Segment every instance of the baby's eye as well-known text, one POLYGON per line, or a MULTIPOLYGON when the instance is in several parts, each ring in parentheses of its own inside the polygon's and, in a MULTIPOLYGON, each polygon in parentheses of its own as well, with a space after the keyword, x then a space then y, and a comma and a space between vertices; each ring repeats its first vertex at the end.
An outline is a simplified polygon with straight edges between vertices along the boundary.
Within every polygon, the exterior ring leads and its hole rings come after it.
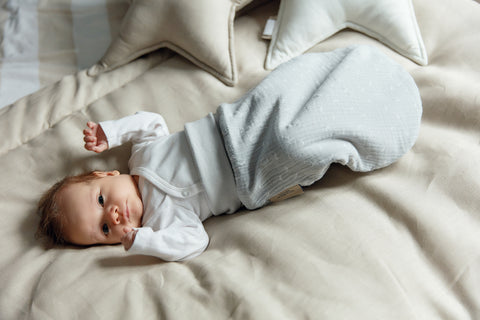
POLYGON ((99 195, 98 198, 98 202, 103 208, 104 203, 104 199, 102 195, 99 195))
POLYGON ((103 224, 102 228, 102 232, 105 233, 103 234, 107 236, 109 233, 109 228, 107 224, 105 224, 107 223, 103 224))

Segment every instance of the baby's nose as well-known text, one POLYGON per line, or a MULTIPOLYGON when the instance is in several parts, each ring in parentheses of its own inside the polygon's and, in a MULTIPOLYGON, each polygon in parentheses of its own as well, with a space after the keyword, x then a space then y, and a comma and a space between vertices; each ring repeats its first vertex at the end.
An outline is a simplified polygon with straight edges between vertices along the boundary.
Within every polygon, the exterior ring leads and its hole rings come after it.
POLYGON ((109 215, 110 221, 114 224, 119 224, 120 222, 120 215, 118 211, 118 207, 114 206, 111 206, 109 210, 109 215))

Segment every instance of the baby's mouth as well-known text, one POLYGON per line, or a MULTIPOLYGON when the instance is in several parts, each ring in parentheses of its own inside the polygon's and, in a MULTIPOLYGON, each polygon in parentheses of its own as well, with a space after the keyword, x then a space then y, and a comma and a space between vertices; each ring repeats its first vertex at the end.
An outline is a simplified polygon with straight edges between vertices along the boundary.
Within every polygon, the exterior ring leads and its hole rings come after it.
POLYGON ((125 208, 125 210, 124 217, 126 221, 130 222, 130 215, 129 210, 128 203, 126 203, 125 208))

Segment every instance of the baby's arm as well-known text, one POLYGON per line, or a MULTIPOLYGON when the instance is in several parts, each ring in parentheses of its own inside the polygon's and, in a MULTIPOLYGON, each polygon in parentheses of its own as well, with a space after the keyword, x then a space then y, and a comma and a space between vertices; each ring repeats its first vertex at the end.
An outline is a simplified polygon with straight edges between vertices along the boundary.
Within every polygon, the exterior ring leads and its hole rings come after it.
POLYGON ((99 153, 111 148, 117 147, 128 141, 140 142, 155 139, 169 134, 168 128, 162 116, 156 113, 144 112, 136 112, 138 113, 116 120, 105 121, 100 123, 88 122, 87 127, 83 132, 84 133, 85 149, 99 153))
POLYGON ((113 148, 121 145, 129 141, 136 143, 142 143, 140 142, 150 141, 169 134, 168 128, 162 116, 156 113, 144 112, 143 111, 117 120, 104 121, 99 123, 107 139, 109 148, 113 148))
POLYGON ((137 230, 134 241, 131 247, 127 252, 131 254, 138 254, 154 256, 166 261, 180 261, 190 259, 199 255, 205 250, 209 242, 209 238, 202 224, 198 224, 194 226, 171 226, 165 229, 154 231, 149 227, 143 227, 137 230))
POLYGON ((109 148, 107 139, 105 134, 102 128, 99 124, 92 122, 87 122, 87 128, 83 132, 84 135, 85 149, 98 153, 101 153, 109 148))
MULTIPOLYGON (((202 223, 196 214, 190 211, 176 208, 172 223, 159 230, 154 230, 150 227, 144 226, 134 231, 136 231, 133 243, 127 252, 130 254, 139 254, 155 256, 166 261, 176 261, 189 259, 199 255, 205 250, 209 242, 209 238, 202 223)), ((169 217, 162 218, 169 220, 169 217)), ((122 244, 125 244, 122 239, 122 244)))

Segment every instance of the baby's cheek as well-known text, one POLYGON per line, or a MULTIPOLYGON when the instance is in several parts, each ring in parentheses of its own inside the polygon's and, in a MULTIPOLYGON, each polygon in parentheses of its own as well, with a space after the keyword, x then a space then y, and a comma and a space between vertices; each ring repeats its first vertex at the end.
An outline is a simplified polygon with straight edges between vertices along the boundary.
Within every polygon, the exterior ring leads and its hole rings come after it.
POLYGON ((112 236, 111 234, 112 241, 115 241, 116 243, 120 243, 122 242, 122 238, 125 234, 125 232, 123 232, 123 228, 122 227, 118 228, 117 227, 113 230, 112 231, 112 236))

